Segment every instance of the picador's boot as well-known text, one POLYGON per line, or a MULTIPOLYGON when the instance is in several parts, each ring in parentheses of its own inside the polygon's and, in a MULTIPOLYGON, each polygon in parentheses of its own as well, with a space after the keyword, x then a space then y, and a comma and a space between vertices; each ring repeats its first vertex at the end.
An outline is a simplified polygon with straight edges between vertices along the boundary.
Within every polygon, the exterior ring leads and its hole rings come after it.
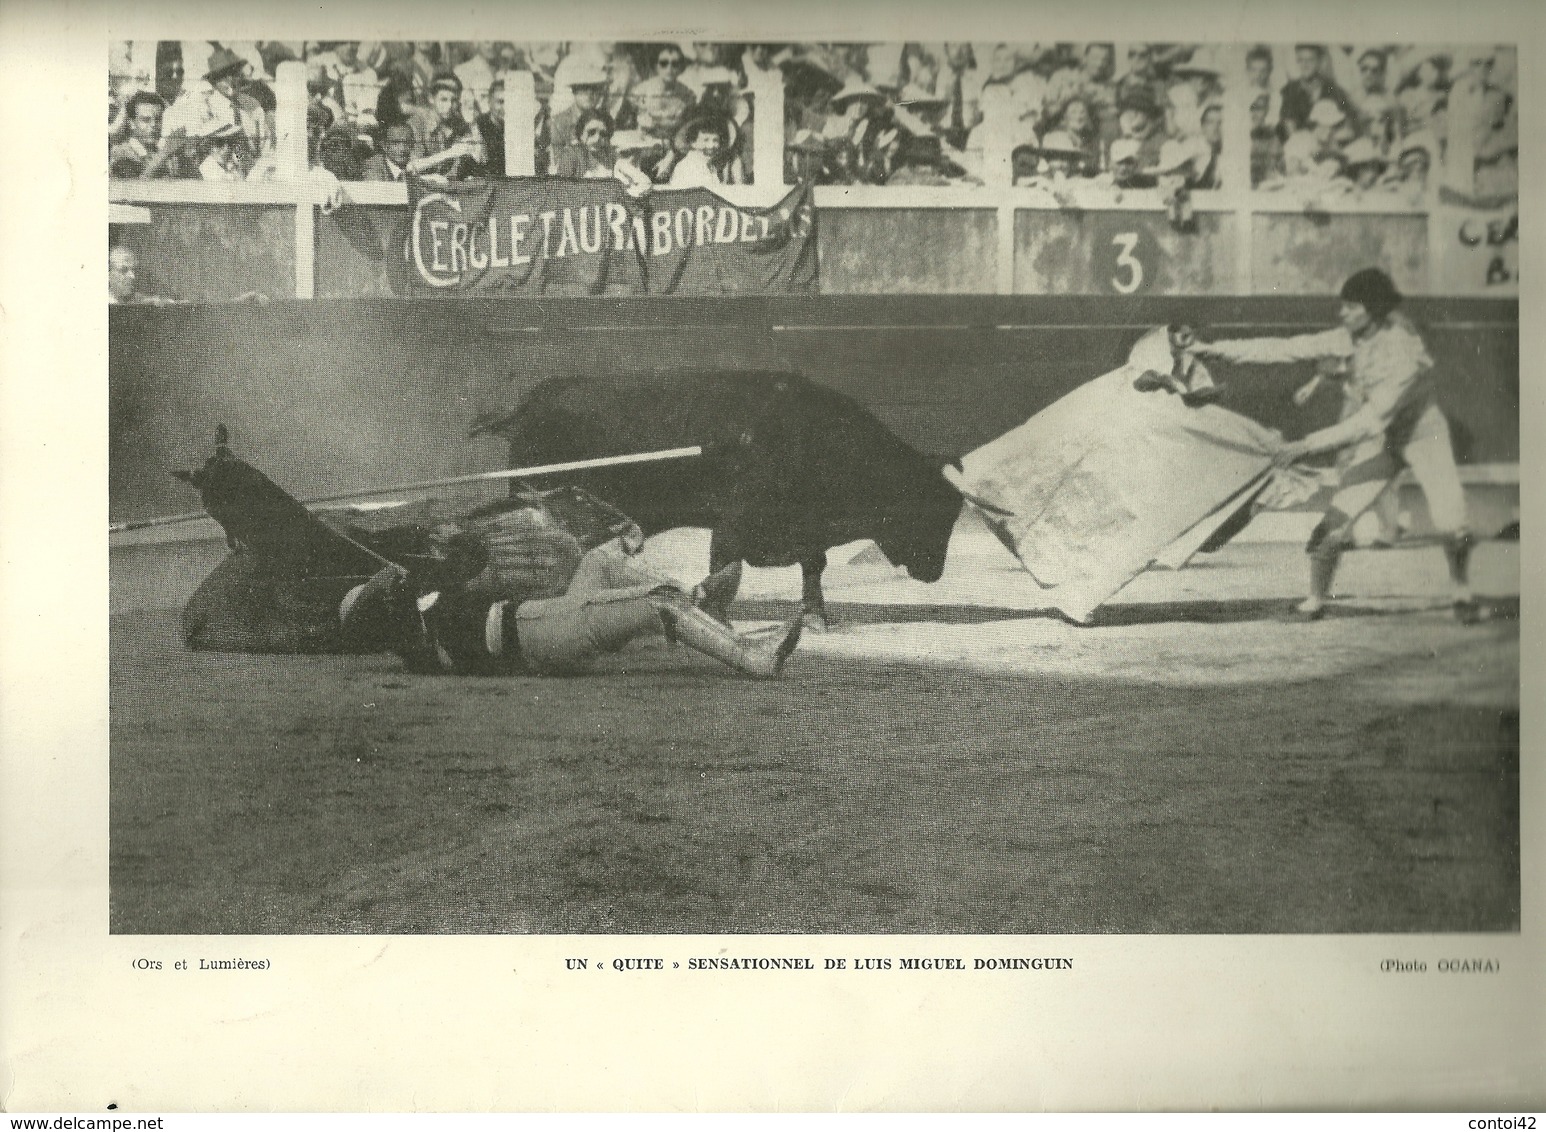
POLYGON ((802 629, 800 619, 793 620, 783 632, 757 641, 748 641, 703 610, 693 605, 678 594, 657 591, 659 616, 667 626, 668 637, 753 677, 772 678, 780 675, 786 661, 798 645, 802 629))
POLYGON ((729 625, 729 608, 740 587, 743 567, 741 560, 736 560, 707 577, 692 590, 693 603, 725 625, 729 625))
POLYGON ((344 642, 351 649, 362 652, 392 652, 403 659, 411 672, 439 672, 443 667, 406 570, 394 565, 381 569, 367 582, 350 590, 340 603, 339 614, 344 642))

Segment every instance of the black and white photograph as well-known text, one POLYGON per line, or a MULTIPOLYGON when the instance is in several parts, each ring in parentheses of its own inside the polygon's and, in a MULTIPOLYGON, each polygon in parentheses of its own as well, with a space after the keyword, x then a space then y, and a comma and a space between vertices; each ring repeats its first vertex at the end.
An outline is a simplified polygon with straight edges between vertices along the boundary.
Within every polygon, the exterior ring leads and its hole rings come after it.
MULTIPOLYGON (((1222 1012, 1266 1031, 1277 1066, 1338 1067, 1315 1088, 1131 1072, 1094 1101, 1098 1070, 1032 1073, 954 1069, 905 1095, 859 1089, 858 1108, 1422 1108, 1539 1097, 1540 1030, 1486 1070, 1440 1072, 1444 1026, 1416 1024, 1441 1002, 1457 1035, 1489 1016, 1524 1039, 1540 993, 1529 782, 1533 676, 1522 668, 1529 452, 1522 440, 1521 307, 1535 262, 1520 249, 1522 75, 1533 74, 1529 18, 1372 8, 1367 19, 1107 15, 917 8, 914 19, 624 13, 592 21, 508 11, 384 7, 345 18, 109 18, 98 74, 70 91, 106 129, 69 167, 107 210, 84 280, 107 268, 102 348, 51 417, 103 437, 93 506, 66 503, 106 587, 83 617, 101 632, 89 825, 102 853, 91 928, 131 1001, 167 992, 246 1018, 280 982, 285 1001, 340 990, 335 1026, 366 996, 350 956, 444 956, 498 1003, 534 977, 574 1038, 626 987, 633 1036, 676 1031, 655 999, 757 988, 734 1033, 784 994, 804 1019, 848 995, 970 998, 1000 1044, 1026 1023, 994 1001, 1114 1004, 1142 967, 1248 988, 1296 938, 1313 955, 1280 976, 1316 989, 1222 1012), (1293 1060, 1288 1017, 1337 991, 1404 1036, 1293 1060), (1226 939, 1259 958, 1222 968, 1195 959, 1226 939)), ((588 1108, 572 1089, 484 1083, 475 1097, 426 1086, 429 1108, 588 1108)), ((372 1109, 343 1063, 337 1096, 313 1085, 271 1101, 195 1090, 203 1108, 372 1109)), ((751 1074, 738 1108, 843 1108, 844 1086, 780 1088, 751 1074)), ((123 1082, 128 1104, 176 1109, 178 1093, 123 1082)), ((115 1107, 96 1091, 33 1106, 115 1107)), ((693 1107, 661 1079, 654 1107, 693 1107)), ((634 1108, 620 1085, 592 1107, 634 1108)), ((938 1032, 970 1029, 960 1005, 938 1032)))

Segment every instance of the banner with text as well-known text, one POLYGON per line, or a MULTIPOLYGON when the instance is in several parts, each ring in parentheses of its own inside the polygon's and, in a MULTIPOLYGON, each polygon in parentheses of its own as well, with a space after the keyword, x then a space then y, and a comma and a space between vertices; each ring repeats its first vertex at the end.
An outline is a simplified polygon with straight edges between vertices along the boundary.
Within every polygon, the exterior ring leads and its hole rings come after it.
POLYGON ((639 200, 628 196, 620 182, 610 179, 508 178, 441 184, 410 180, 408 228, 403 235, 403 290, 410 294, 541 295, 814 293, 817 281, 815 217, 809 186, 797 187, 771 208, 739 208, 706 189, 657 190, 639 200))

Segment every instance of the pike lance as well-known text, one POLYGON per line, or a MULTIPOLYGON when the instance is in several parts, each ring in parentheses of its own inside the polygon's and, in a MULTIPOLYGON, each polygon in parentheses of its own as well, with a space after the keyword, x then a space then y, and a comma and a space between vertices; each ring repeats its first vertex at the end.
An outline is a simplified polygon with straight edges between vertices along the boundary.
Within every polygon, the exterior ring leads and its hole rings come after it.
MULTIPOLYGON (((314 497, 300 501, 303 505, 310 506, 391 494, 406 493, 481 482, 535 477, 614 466, 694 457, 702 455, 702 447, 697 445, 672 449, 473 474, 314 497)), ((109 534, 187 523, 208 518, 207 512, 201 511, 109 524, 109 534)))

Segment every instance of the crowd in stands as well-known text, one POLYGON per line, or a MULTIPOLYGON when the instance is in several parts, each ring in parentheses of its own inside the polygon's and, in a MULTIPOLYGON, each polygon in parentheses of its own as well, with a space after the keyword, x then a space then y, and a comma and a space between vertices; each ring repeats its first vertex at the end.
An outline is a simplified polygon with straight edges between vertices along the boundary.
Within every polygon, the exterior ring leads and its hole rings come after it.
POLYGON ((638 194, 652 187, 752 183, 756 89, 784 90, 784 180, 823 184, 958 185, 983 184, 990 129, 1010 152, 1013 179, 1064 205, 1085 191, 1157 188, 1181 212, 1191 191, 1229 187, 1226 118, 1232 105, 1249 113, 1249 180, 1254 189, 1393 194, 1417 204, 1445 162, 1446 183, 1476 196, 1507 196, 1517 189, 1517 118, 1512 48, 1353 47, 1313 44, 1224 48, 1191 44, 1080 44, 876 44, 293 42, 165 42, 115 45, 110 102, 109 157, 113 177, 176 177, 226 181, 275 177, 275 70, 286 60, 306 66, 309 164, 340 180, 398 181, 408 173, 458 179, 505 172, 506 79, 526 71, 538 97, 532 134, 537 174, 618 178, 638 194), (1227 52, 1244 53, 1244 95, 1230 98, 1227 52))
POLYGON ((1413 204, 1423 201, 1442 169, 1444 183, 1465 197, 1498 198, 1516 195, 1518 135, 1514 48, 1468 47, 1439 52, 1424 46, 1333 46, 1300 43, 1292 48, 1292 76, 1279 86, 1275 78, 1281 53, 1259 45, 1246 54, 1251 132, 1251 177, 1253 186, 1264 189, 1305 188, 1333 193, 1392 194, 1413 204))

